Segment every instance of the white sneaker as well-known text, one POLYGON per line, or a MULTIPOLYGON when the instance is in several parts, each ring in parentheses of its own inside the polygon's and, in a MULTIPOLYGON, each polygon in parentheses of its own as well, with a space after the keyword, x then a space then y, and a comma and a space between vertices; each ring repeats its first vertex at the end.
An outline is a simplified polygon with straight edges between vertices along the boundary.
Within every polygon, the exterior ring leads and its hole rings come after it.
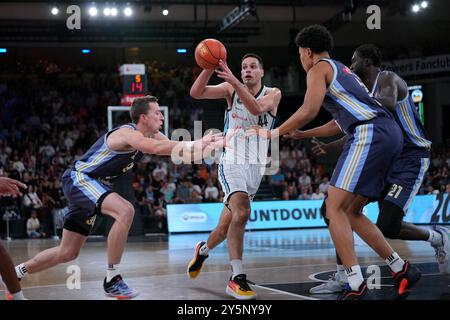
POLYGON ((438 245, 434 246, 432 245, 436 252, 435 256, 438 263, 439 270, 441 273, 448 274, 450 273, 450 248, 449 231, 446 227, 434 225, 433 230, 440 233, 442 237, 442 243, 438 245))
POLYGON ((335 272, 327 281, 317 286, 311 288, 309 291, 312 294, 327 294, 338 293, 343 292, 341 291, 345 289, 345 285, 349 282, 347 282, 347 279, 343 279, 340 277, 338 272, 335 272))

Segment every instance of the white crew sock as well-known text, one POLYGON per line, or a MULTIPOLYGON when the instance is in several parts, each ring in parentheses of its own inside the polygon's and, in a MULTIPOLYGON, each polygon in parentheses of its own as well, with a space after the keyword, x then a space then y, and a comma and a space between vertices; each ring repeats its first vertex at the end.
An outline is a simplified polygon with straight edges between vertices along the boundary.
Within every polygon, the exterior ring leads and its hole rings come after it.
POLYGON ((26 268, 24 263, 22 263, 15 267, 16 274, 19 279, 21 279, 25 277, 28 272, 27 268, 26 268))
POLYGON ((111 279, 120 274, 119 265, 120 264, 114 264, 112 265, 108 265, 106 279, 107 282, 111 281, 111 279))
POLYGON ((359 265, 357 265, 350 267, 345 269, 345 270, 350 288, 354 291, 358 291, 360 286, 364 281, 364 279, 362 275, 361 269, 359 265))
POLYGON ((238 275, 244 273, 243 269, 242 260, 238 259, 235 259, 230 261, 232 269, 232 278, 233 278, 238 275))
POLYGON ((405 263, 403 259, 395 252, 391 254, 385 261, 393 272, 396 273, 402 270, 405 263))

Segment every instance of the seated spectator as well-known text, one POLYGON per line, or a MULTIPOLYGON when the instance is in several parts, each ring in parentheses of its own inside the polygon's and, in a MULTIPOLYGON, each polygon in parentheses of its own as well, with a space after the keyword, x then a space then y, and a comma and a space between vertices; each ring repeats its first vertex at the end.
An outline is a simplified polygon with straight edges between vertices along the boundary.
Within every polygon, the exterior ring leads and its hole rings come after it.
POLYGON ((166 207, 167 203, 164 199, 164 195, 161 193, 157 199, 155 199, 152 205, 152 210, 157 226, 160 231, 166 232, 167 224, 167 214, 166 207))
POLYGON ((200 179, 204 180, 202 182, 203 185, 206 181, 208 181, 210 175, 206 165, 202 164, 197 171, 197 175, 200 179))
POLYGON ((311 179, 309 175, 307 175, 306 171, 303 171, 301 176, 300 176, 298 180, 300 189, 301 188, 307 188, 311 187, 311 179))
POLYGON ((202 191, 199 185, 193 184, 191 180, 190 182, 191 194, 191 201, 189 202, 196 203, 202 202, 203 198, 202 193, 202 191))
POLYGON ((329 182, 328 177, 324 177, 322 180, 322 181, 319 186, 319 192, 325 194, 327 194, 330 183, 329 182))
POLYGON ((153 171, 152 174, 155 178, 159 175, 161 177, 166 176, 167 174, 167 170, 165 166, 164 166, 162 162, 159 162, 156 167, 153 171))
POLYGON ((29 238, 34 238, 32 239, 46 237, 46 234, 43 232, 41 232, 41 226, 38 218, 37 217, 37 212, 36 210, 32 210, 31 215, 32 216, 28 219, 26 224, 27 228, 27 234, 29 238))
POLYGON ((209 179, 207 183, 207 187, 205 188, 204 193, 205 202, 217 202, 219 198, 219 191, 217 187, 213 184, 211 179, 209 179))
POLYGON ((183 203, 188 203, 188 202, 191 198, 191 189, 189 181, 186 179, 185 179, 181 182, 180 186, 177 189, 177 199, 183 203))
POLYGON ((288 190, 288 199, 290 200, 294 200, 298 198, 298 191, 296 186, 295 181, 291 181, 288 185, 287 192, 288 190))
POLYGON ((172 199, 173 200, 176 188, 174 184, 166 181, 164 181, 160 191, 164 196, 165 201, 168 203, 172 203, 172 199))
POLYGON ((429 195, 434 195, 439 194, 439 190, 435 190, 433 186, 431 185, 430 184, 427 188, 427 190, 426 194, 429 195))
POLYGON ((280 169, 276 174, 271 176, 270 180, 271 190, 272 188, 272 193, 275 198, 281 198, 284 190, 282 187, 284 180, 285 177, 283 173, 282 173, 280 169))
POLYGON ((311 194, 308 193, 308 188, 302 188, 302 190, 301 195, 297 198, 300 200, 311 200, 311 194))
POLYGON ((37 210, 41 208, 42 208, 43 204, 41 200, 39 198, 35 191, 35 187, 33 185, 29 185, 27 193, 25 193, 22 199, 22 202, 25 215, 27 215, 33 210, 37 210))
POLYGON ((322 192, 321 192, 319 188, 316 188, 315 192, 311 195, 311 200, 320 200, 325 199, 325 194, 322 192))

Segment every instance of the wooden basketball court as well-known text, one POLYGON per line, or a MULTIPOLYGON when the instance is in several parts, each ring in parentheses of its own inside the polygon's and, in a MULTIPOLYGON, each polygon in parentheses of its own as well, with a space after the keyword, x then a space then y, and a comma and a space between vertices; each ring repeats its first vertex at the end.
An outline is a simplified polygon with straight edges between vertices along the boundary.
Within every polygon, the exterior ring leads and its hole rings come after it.
MULTIPOLYGON (((208 234, 161 235, 135 238, 130 237, 121 266, 123 276, 129 285, 141 292, 137 299, 158 300, 204 300, 233 299, 224 293, 226 284, 231 274, 226 243, 211 251, 201 275, 195 280, 189 279, 186 274, 186 267, 192 256, 194 247, 199 240, 206 240, 208 234)), ((244 267, 250 280, 256 283, 254 287, 260 299, 288 300, 336 299, 336 295, 310 295, 308 289, 327 279, 335 269, 334 248, 327 229, 308 229, 304 230, 287 230, 247 232, 245 238, 244 267)), ((92 300, 109 299, 104 296, 102 286, 106 265, 106 239, 102 238, 89 239, 77 260, 36 274, 28 275, 21 283, 25 294, 29 299, 52 300, 92 300), (67 283, 71 276, 68 272, 76 269, 72 265, 78 266, 80 271, 80 288, 69 289, 67 283)), ((416 264, 422 272, 422 278, 408 299, 450 299, 450 277, 439 273, 432 248, 427 242, 397 241, 389 241, 399 254, 416 264)), ((384 262, 356 236, 356 251, 362 266, 381 265, 381 288, 373 290, 375 299, 389 299, 389 292, 392 282, 384 262)), ((25 261, 40 251, 58 244, 58 240, 44 239, 46 240, 15 240, 6 243, 16 264, 25 261)), ((4 299, 3 293, 0 299, 4 299)))

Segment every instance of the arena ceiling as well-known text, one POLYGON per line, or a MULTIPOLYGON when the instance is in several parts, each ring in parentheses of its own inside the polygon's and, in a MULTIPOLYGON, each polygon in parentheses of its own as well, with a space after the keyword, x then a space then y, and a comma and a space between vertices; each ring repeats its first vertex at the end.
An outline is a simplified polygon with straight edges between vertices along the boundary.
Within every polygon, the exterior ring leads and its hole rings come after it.
MULTIPOLYGON (((106 46, 122 46, 133 45, 142 46, 192 44, 205 37, 213 37, 226 41, 228 45, 283 46, 292 42, 293 36, 298 29, 309 24, 318 23, 324 24, 332 31, 339 46, 353 46, 357 42, 371 41, 386 46, 394 45, 424 47, 449 47, 450 20, 448 17, 449 1, 429 0, 430 7, 419 15, 411 12, 411 0, 378 1, 354 0, 184 0, 144 1, 117 0, 113 2, 119 7, 129 2, 134 10, 132 18, 118 17, 114 19, 102 17, 100 13, 95 19, 86 14, 93 1, 18 1, 0 3, 0 42, 5 45, 28 46, 96 44, 106 46), (253 10, 238 23, 223 31, 219 32, 226 16, 235 8, 240 6, 253 6, 253 10), (67 5, 79 4, 81 11, 81 30, 68 30, 65 21, 69 15, 65 13, 67 5), (381 9, 381 30, 368 30, 366 26, 367 15, 366 10, 370 4, 377 4, 381 9), (60 9, 60 14, 52 16, 49 9, 56 3, 60 9), (166 8, 171 12, 166 17, 161 14, 162 8, 166 8)), ((106 1, 96 1, 100 9, 106 1)))

